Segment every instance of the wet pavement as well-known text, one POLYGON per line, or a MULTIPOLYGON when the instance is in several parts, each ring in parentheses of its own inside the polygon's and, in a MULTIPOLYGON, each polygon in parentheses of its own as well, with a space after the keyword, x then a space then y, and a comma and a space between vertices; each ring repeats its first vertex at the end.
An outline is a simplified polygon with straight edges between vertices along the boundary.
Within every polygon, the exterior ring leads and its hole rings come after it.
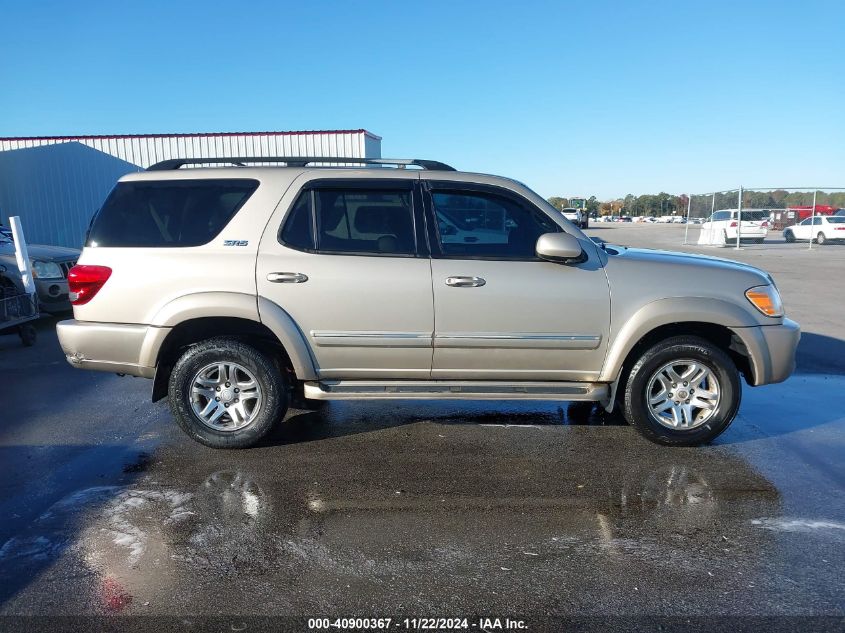
POLYGON ((241 451, 213 451, 183 437, 163 404, 149 404, 150 381, 73 370, 66 365, 47 321, 36 348, 24 349, 16 338, 0 336, 0 373, 4 398, 0 440, 0 614, 397 616, 522 616, 529 620, 548 615, 845 615, 845 375, 801 373, 782 385, 746 389, 739 419, 712 447, 671 449, 650 444, 617 419, 550 402, 330 403, 315 411, 295 411, 263 447, 241 451))

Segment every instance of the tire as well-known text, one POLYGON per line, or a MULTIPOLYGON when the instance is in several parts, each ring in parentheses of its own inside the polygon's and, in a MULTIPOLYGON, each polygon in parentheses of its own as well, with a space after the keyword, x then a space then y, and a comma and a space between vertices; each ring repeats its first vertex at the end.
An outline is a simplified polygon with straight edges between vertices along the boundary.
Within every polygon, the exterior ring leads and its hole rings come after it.
POLYGON ((727 232, 726 230, 723 230, 723 237, 725 245, 727 245, 730 243, 727 232))
MULTIPOLYGON (((652 346, 636 361, 625 383, 623 411, 628 422, 650 441, 669 446, 696 446, 710 442, 726 430, 737 414, 741 399, 741 388, 738 371, 730 357, 722 350, 706 340, 692 336, 676 336, 652 346), (689 385, 661 383, 668 374, 662 373, 665 367, 674 365, 676 376, 680 371, 680 379, 687 377, 683 367, 692 367, 686 361, 696 364, 699 369, 706 369, 709 373, 704 381, 706 393, 717 395, 703 399, 699 396, 691 396, 694 390, 686 391, 695 384, 701 393, 705 393, 696 381, 691 381, 689 385), (660 414, 673 417, 672 410, 677 411, 679 424, 676 428, 670 427, 668 421, 661 422, 649 403, 650 396, 660 398, 663 385, 680 391, 667 393, 676 397, 676 392, 687 398, 680 406, 672 405, 673 399, 666 399, 663 404, 669 403, 670 409, 660 414), (683 405, 692 401, 693 406, 687 409, 691 417, 687 420, 683 405), (710 407, 695 407, 695 403, 705 403, 710 407)), ((689 376, 698 374, 698 369, 689 376)))
POLYGON ((37 337, 37 329, 31 324, 27 323, 19 326, 18 333, 23 345, 26 347, 31 347, 36 343, 37 337))
POLYGON ((817 244, 822 245, 826 244, 827 240, 827 239, 824 233, 820 232, 817 236, 816 240, 817 244))
POLYGON ((168 398, 171 411, 181 429, 194 440, 213 448, 247 448, 255 445, 283 418, 288 408, 289 390, 284 374, 272 359, 252 346, 233 338, 221 337, 211 339, 190 347, 175 364, 169 380, 168 398), (197 409, 210 410, 209 421, 204 421, 197 409), (225 366, 225 377, 214 366, 225 366), (238 397, 247 394, 242 403, 238 397), (208 394, 216 396, 213 402, 208 394), (235 385, 243 388, 242 393, 235 385))
POLYGON ((787 243, 794 243, 795 241, 795 237, 792 231, 788 230, 785 230, 783 236, 784 234, 784 238, 787 243))

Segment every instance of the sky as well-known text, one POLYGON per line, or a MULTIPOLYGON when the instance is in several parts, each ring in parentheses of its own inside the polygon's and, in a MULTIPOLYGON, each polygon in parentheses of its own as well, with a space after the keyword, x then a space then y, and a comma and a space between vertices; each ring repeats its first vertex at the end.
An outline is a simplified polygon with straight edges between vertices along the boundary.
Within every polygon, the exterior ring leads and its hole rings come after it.
POLYGON ((545 196, 596 196, 600 199, 661 191, 700 193, 738 187, 845 187, 845 1, 787 1, 561 2, 432 0, 329 2, 149 0, 137 3, 0 0, 0 136, 248 131, 365 128, 383 137, 382 156, 437 159, 463 170, 513 176, 545 196))

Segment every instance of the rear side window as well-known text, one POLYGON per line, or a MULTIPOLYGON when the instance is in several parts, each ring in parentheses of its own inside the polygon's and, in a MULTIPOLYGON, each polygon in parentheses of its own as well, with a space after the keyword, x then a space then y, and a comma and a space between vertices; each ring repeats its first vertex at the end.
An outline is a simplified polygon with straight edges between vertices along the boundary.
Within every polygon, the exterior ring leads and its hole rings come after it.
POLYGON ((281 242, 296 249, 305 250, 314 250, 314 242, 311 209, 311 191, 305 191, 299 197, 291 210, 280 234, 281 242))
POLYGON ((416 249, 411 190, 326 188, 307 190, 302 193, 289 213, 280 233, 280 241, 290 247, 330 254, 395 255, 406 256, 415 255, 416 249))
POLYGON ((118 183, 94 219, 88 235, 87 246, 114 247, 186 247, 207 244, 218 235, 258 187, 258 181, 247 179, 198 179, 173 181, 142 181, 118 183))

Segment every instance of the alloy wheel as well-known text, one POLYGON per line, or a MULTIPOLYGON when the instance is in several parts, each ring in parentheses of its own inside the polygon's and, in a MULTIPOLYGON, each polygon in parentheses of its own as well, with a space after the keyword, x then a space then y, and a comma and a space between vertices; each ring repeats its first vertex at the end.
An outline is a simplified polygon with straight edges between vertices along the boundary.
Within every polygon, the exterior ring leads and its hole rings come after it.
POLYGON ((688 359, 682 359, 665 364, 653 374, 649 380, 646 393, 648 412, 660 425, 675 430, 687 430, 696 428, 707 422, 717 409, 721 399, 721 389, 718 379, 712 369, 699 361, 688 359))
POLYGON ((193 412, 203 424, 216 431, 236 431, 244 428, 253 422, 260 411, 262 403, 262 390, 253 373, 240 364, 228 362, 217 362, 205 366, 197 372, 191 382, 190 402, 193 412))

